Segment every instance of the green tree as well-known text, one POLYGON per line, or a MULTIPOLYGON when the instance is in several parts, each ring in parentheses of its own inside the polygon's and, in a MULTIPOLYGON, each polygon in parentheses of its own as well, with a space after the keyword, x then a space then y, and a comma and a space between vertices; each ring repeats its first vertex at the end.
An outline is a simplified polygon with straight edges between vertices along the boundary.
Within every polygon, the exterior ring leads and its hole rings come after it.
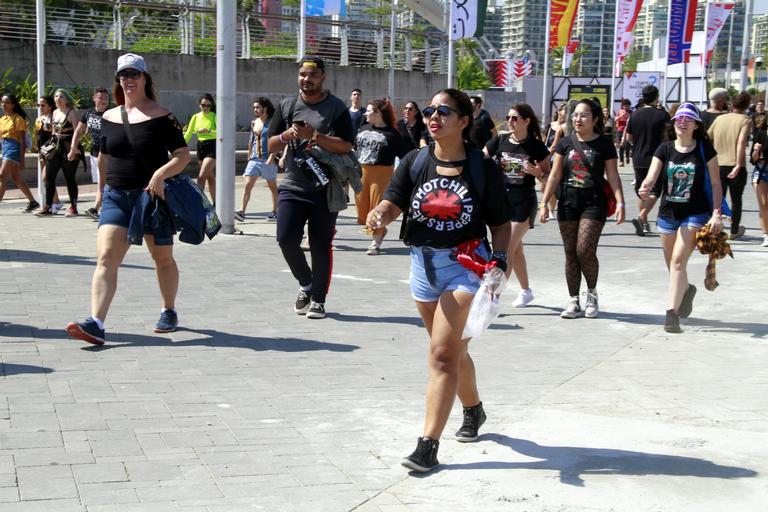
MULTIPOLYGON (((590 45, 584 44, 580 44, 575 52, 568 71, 569 76, 578 76, 579 74, 578 70, 580 61, 583 56, 588 53, 590 49, 590 45)), ((549 58, 552 67, 553 75, 561 75, 563 72, 562 64, 564 49, 564 47, 556 47, 551 50, 549 58)))
POLYGON ((475 41, 468 39, 461 39, 457 44, 456 75, 459 89, 464 90, 476 90, 485 89, 491 86, 491 82, 485 70, 481 61, 473 51, 479 46, 475 41))

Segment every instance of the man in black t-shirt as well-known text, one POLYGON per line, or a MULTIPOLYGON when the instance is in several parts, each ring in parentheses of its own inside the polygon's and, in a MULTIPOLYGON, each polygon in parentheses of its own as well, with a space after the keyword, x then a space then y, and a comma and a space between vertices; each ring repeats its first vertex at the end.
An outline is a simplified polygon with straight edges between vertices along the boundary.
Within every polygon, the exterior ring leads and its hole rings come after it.
POLYGON ((723 88, 714 88, 710 90, 708 97, 709 99, 709 108, 701 112, 702 123, 705 131, 708 130, 716 118, 724 114, 728 113, 728 109, 729 95, 727 90, 723 88))
POLYGON ((667 112, 657 107, 658 96, 659 92, 655 86, 649 85, 642 89, 642 105, 631 114, 625 130, 625 140, 633 145, 632 158, 635 175, 635 191, 638 196, 638 217, 631 220, 639 237, 651 232, 647 217, 661 194, 661 184, 658 180, 651 192, 648 200, 641 199, 638 192, 640 186, 647 175, 654 153, 661 143, 663 137, 671 121, 667 112))
MULTIPOLYGON (((95 88, 92 100, 95 107, 86 111, 82 116, 73 134, 73 139, 70 152, 68 156, 69 160, 75 160, 79 152, 80 142, 86 131, 88 132, 91 142, 91 151, 88 159, 93 183, 99 183, 99 172, 97 163, 97 159, 100 151, 101 123, 103 113, 107 110, 109 103, 109 94, 106 88, 95 88)), ((97 203, 92 207, 85 210, 85 213, 95 221, 99 220, 98 211, 101 205, 97 203)))
POLYGON ((282 100, 270 124, 268 146, 269 153, 280 153, 288 146, 285 158, 286 174, 278 189, 277 239, 283 255, 300 287, 294 310, 297 314, 316 319, 325 318, 325 299, 330 283, 332 263, 332 244, 338 212, 331 212, 328 205, 327 190, 332 171, 318 162, 308 151, 313 145, 334 154, 347 154, 352 148, 354 135, 349 111, 343 101, 322 88, 326 77, 323 59, 315 57, 303 57, 298 72, 299 94, 282 100), (300 246, 305 224, 308 225, 308 235, 312 264, 311 269, 300 246))
POLYGON ((482 109, 483 99, 479 96, 472 96, 470 100, 473 106, 473 120, 470 132, 470 139, 477 148, 482 150, 486 144, 492 137, 496 136, 497 132, 495 125, 490 115, 486 110, 482 109))

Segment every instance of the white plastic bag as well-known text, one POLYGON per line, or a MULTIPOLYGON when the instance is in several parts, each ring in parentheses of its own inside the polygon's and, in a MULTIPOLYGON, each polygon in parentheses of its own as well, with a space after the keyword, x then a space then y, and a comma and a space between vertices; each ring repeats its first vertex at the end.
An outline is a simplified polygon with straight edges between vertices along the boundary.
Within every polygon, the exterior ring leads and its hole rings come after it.
POLYGON ((500 298, 507 284, 507 279, 502 271, 496 268, 492 268, 483 275, 480 287, 473 299, 465 326, 462 335, 462 339, 476 338, 480 336, 500 314, 501 310, 501 303, 500 298))

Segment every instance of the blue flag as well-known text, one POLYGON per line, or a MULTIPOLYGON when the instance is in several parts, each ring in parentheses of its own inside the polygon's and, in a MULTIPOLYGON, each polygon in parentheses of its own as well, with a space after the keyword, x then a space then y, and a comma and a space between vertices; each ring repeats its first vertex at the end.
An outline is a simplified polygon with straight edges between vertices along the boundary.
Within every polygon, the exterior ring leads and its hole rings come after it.
POLYGON ((305 0, 305 16, 320 16, 337 15, 346 16, 346 0, 305 0))

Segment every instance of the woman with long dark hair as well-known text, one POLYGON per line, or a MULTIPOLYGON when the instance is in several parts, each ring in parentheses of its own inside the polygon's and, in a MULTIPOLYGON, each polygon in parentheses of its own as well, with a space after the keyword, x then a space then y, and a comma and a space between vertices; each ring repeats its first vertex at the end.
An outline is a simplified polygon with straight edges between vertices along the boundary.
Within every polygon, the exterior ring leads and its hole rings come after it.
POLYGON ((409 153, 400 164, 383 199, 368 215, 367 224, 370 229, 382 229, 406 211, 404 240, 411 248, 410 291, 430 338, 429 358, 429 378, 426 395, 426 415, 423 432, 413 453, 403 459, 402 464, 412 471, 428 472, 438 465, 437 454, 439 441, 457 394, 464 408, 464 423, 454 436, 461 442, 475 441, 486 416, 477 388, 474 364, 468 352, 468 341, 462 335, 472 300, 480 285, 480 277, 457 261, 459 256, 489 260, 502 270, 506 270, 506 253, 510 237, 510 214, 504 191, 502 174, 492 160, 483 158, 482 152, 472 147, 469 136, 472 119, 472 105, 467 95, 455 89, 445 89, 434 95, 429 106, 423 110, 433 142, 427 147, 409 153), (492 233, 493 253, 486 238, 487 226, 492 233))
POLYGON ((529 104, 519 103, 512 106, 507 114, 506 119, 510 132, 493 137, 485 146, 484 153, 496 161, 504 174, 507 198, 512 209, 511 236, 508 252, 512 263, 507 272, 507 277, 513 270, 520 285, 520 291, 512 306, 518 308, 526 307, 534 298, 529 282, 522 240, 529 229, 533 228, 537 211, 536 180, 549 173, 549 151, 541 138, 538 119, 529 104))
POLYGON ((213 95, 206 93, 199 97, 199 105, 200 111, 191 117, 184 134, 184 139, 188 144, 193 134, 197 139, 196 157, 200 163, 200 169, 197 181, 198 185, 204 190, 207 182, 213 203, 216 199, 216 184, 215 177, 216 155, 216 110, 213 95))
MULTIPOLYGON (((92 278, 91 297, 91 316, 82 322, 70 322, 65 329, 69 335, 95 345, 102 345, 105 341, 105 319, 117 288, 118 270, 130 246, 128 236, 135 208, 141 209, 147 192, 152 199, 165 200, 164 181, 182 172, 190 160, 189 151, 177 120, 167 109, 156 102, 152 79, 141 56, 131 53, 119 56, 113 89, 113 96, 118 107, 106 111, 102 119, 100 152, 98 157, 99 181, 97 200, 102 205, 97 236, 97 265, 92 278), (132 135, 128 134, 123 123, 128 123, 132 135)), ((171 332, 177 329, 178 321, 175 304, 179 281, 179 273, 173 254, 173 234, 171 228, 143 223, 145 241, 154 262, 163 305, 159 320, 154 327, 154 332, 171 332)))
POLYGON ((396 129, 409 146, 409 149, 416 149, 422 146, 420 142, 426 129, 423 117, 418 105, 415 101, 409 101, 405 106, 403 112, 403 117, 397 121, 396 129))
MULTIPOLYGON (((37 150, 52 138, 53 134, 52 117, 56 106, 52 95, 46 95, 38 98, 38 106, 40 114, 37 118, 35 122, 34 134, 35 146, 37 150)), ((54 190, 53 204, 50 205, 52 213, 56 214, 62 207, 57 190, 54 190)), ((44 183, 46 180, 46 159, 41 155, 38 156, 41 169, 41 178, 44 183)), ((48 205, 43 204, 43 210, 48 205)))
POLYGON ((4 197, 7 180, 11 179, 28 200, 28 205, 22 210, 28 213, 40 206, 21 176, 21 171, 24 167, 25 161, 27 125, 27 116, 14 94, 6 93, 0 97, 2 105, 2 114, 0 118, 0 139, 2 139, 2 158, 0 165, 0 201, 4 197))
MULTIPOLYGON (((365 113, 366 122, 358 131, 355 143, 357 157, 362 169, 362 191, 355 196, 358 224, 366 225, 367 217, 372 208, 379 203, 392 178, 395 159, 404 157, 410 146, 400 135, 395 128, 396 120, 391 103, 385 99, 375 99, 368 103, 365 113)), ((368 255, 380 254, 383 240, 387 232, 387 228, 378 228, 371 233, 372 241, 367 250, 368 255)))
POLYGON ((53 215, 54 213, 51 206, 54 202, 54 197, 56 193, 56 180, 59 170, 63 171, 67 187, 70 202, 70 206, 67 210, 66 216, 78 216, 77 204, 79 188, 76 179, 76 171, 80 160, 70 160, 66 157, 71 148, 73 134, 79 120, 74 110, 75 106, 70 93, 64 89, 57 89, 54 94, 54 101, 56 108, 52 115, 52 140, 56 141, 57 147, 47 158, 45 173, 46 177, 46 191, 45 206, 35 214, 42 216, 53 215))
POLYGON ((570 298, 560 317, 570 319, 580 317, 594 318, 599 314, 597 287, 599 268, 597 256, 598 243, 607 218, 607 201, 604 191, 604 185, 607 180, 616 203, 617 224, 622 224, 625 216, 623 191, 617 169, 617 153, 613 142, 604 135, 603 117, 600 105, 588 99, 578 101, 572 115, 573 133, 562 138, 557 146, 552 172, 539 206, 541 223, 546 223, 550 217, 549 200, 558 191, 557 220, 564 245, 566 279, 570 298), (586 305, 582 311, 579 299, 582 274, 587 282, 586 305))
POLYGON ((681 333, 679 318, 686 318, 691 314, 696 287, 688 282, 687 263, 696 245, 696 235, 702 226, 709 224, 711 233, 718 233, 722 228, 720 205, 722 200, 722 190, 716 152, 706 132, 698 109, 694 104, 687 102, 680 105, 674 114, 675 140, 663 142, 654 154, 648 174, 639 189, 640 198, 646 199, 658 179, 662 180, 662 196, 657 222, 657 230, 661 236, 664 255, 669 274, 668 308, 666 312, 665 332, 681 333), (711 196, 706 189, 707 174, 710 182, 711 196))
POLYGON ((277 216, 277 177, 278 169, 276 155, 269 154, 267 146, 268 139, 267 135, 270 123, 275 112, 275 108, 269 99, 265 97, 257 97, 253 104, 254 118, 251 122, 251 131, 248 144, 248 152, 249 160, 244 172, 245 186, 243 193, 241 210, 234 212, 235 219, 241 222, 245 221, 245 213, 254 186, 259 177, 263 177, 266 181, 272 196, 272 210, 266 219, 274 221, 277 216))

